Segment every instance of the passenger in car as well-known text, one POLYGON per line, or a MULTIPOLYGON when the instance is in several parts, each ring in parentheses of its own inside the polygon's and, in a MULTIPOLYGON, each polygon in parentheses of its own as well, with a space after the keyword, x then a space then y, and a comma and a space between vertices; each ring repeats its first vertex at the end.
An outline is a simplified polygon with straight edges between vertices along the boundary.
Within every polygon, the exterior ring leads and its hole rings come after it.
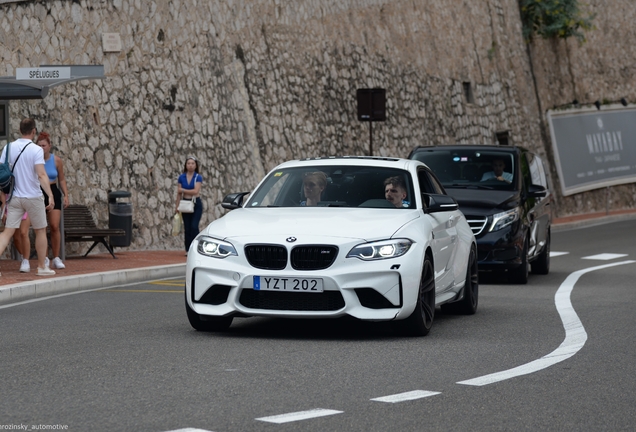
POLYGON ((386 200, 390 202, 397 208, 409 207, 410 203, 406 201, 407 195, 406 186, 403 179, 397 176, 387 178, 384 182, 385 190, 385 196, 386 200))
POLYGON ((303 180, 303 190, 306 200, 300 203, 301 206, 316 206, 321 200, 321 196, 327 184, 327 179, 326 174, 320 171, 309 172, 304 175, 303 180))
POLYGON ((484 173, 480 181, 485 181, 495 179, 500 181, 504 181, 508 183, 511 183, 513 179, 513 174, 508 172, 504 171, 506 166, 504 158, 496 158, 491 162, 492 171, 484 173))

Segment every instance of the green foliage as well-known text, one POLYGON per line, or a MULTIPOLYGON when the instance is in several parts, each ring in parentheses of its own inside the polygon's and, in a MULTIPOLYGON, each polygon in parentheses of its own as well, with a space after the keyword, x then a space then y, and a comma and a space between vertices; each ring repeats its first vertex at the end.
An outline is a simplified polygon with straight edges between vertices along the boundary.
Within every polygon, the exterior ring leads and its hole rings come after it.
POLYGON ((536 34, 546 39, 556 37, 565 39, 572 36, 576 37, 579 41, 584 42, 585 38, 583 31, 593 29, 592 21, 596 14, 584 16, 580 8, 578 0, 519 0, 520 4, 524 38, 529 42, 535 33, 536 34))

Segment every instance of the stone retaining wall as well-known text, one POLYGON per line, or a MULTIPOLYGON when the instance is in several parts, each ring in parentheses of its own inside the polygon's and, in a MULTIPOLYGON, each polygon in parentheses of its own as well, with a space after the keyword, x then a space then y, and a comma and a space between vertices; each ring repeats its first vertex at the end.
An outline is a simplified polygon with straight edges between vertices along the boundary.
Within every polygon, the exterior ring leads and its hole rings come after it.
MULTIPOLYGON (((528 49, 522 38, 517 0, 452 1, 308 0, 162 1, 116 0, 68 1, 56 0, 0 3, 0 75, 15 75, 15 68, 49 64, 104 64, 107 80, 84 81, 53 88, 44 101, 15 101, 11 103, 11 127, 15 133, 21 118, 31 116, 53 136, 54 152, 64 159, 71 202, 90 205, 101 226, 108 226, 107 190, 130 190, 134 212, 133 249, 180 248, 183 238, 170 236, 177 178, 189 153, 202 160, 204 214, 201 227, 223 214, 220 202, 225 193, 250 190, 266 172, 284 160, 324 155, 368 154, 369 148, 369 125, 356 120, 356 88, 387 88, 387 121, 373 124, 373 154, 405 157, 415 145, 459 142, 494 143, 496 132, 508 131, 510 143, 527 146, 550 160, 551 152, 545 132, 544 110, 583 94, 595 99, 598 84, 603 97, 611 98, 634 95, 634 48, 627 42, 633 39, 633 6, 629 0, 614 0, 609 7, 598 0, 591 5, 599 15, 588 43, 537 41, 528 49), (101 33, 120 33, 122 52, 103 53, 101 33), (629 36, 617 41, 619 27, 629 36), (472 95, 465 93, 469 82, 472 95), (613 53, 623 57, 618 63, 613 53)), ((594 191, 565 198, 558 196, 556 210, 559 215, 598 210, 607 191, 594 191)), ((632 186, 611 187, 611 208, 631 207, 636 192, 632 186)))

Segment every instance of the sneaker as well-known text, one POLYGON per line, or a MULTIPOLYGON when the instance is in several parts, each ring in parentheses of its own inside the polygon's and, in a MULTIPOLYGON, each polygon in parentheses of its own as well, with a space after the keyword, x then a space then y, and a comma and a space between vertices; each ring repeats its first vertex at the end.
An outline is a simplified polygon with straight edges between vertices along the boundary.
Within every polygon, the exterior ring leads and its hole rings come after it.
POLYGON ((46 268, 50 267, 50 262, 48 257, 45 257, 45 266, 46 268))
POLYGON ((47 266, 44 268, 40 268, 38 267, 37 271, 37 275, 40 276, 51 276, 56 274, 54 270, 52 270, 47 266))
POLYGON ((25 259, 23 259, 21 263, 19 271, 23 273, 27 273, 30 272, 30 264, 29 260, 25 259))
POLYGON ((63 269, 65 268, 65 265, 59 257, 55 257, 52 262, 52 268, 63 269))

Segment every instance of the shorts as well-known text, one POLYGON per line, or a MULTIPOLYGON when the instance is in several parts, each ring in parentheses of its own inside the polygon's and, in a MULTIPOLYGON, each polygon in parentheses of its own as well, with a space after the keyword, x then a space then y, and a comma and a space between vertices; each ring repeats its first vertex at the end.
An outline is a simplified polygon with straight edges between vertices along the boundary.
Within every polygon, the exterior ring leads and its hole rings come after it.
MULTIPOLYGON (((54 199, 54 207, 53 209, 57 210, 61 210, 62 208, 62 194, 60 190, 57 186, 57 183, 53 183, 51 184, 50 185, 51 189, 54 199)), ((43 190, 45 208, 47 205, 48 207, 48 197, 44 191, 43 190)))
POLYGON ((18 197, 12 197, 7 206, 7 214, 6 227, 9 228, 18 229, 26 211, 31 219, 31 223, 34 229, 41 229, 47 227, 47 220, 43 197, 28 198, 18 197))

